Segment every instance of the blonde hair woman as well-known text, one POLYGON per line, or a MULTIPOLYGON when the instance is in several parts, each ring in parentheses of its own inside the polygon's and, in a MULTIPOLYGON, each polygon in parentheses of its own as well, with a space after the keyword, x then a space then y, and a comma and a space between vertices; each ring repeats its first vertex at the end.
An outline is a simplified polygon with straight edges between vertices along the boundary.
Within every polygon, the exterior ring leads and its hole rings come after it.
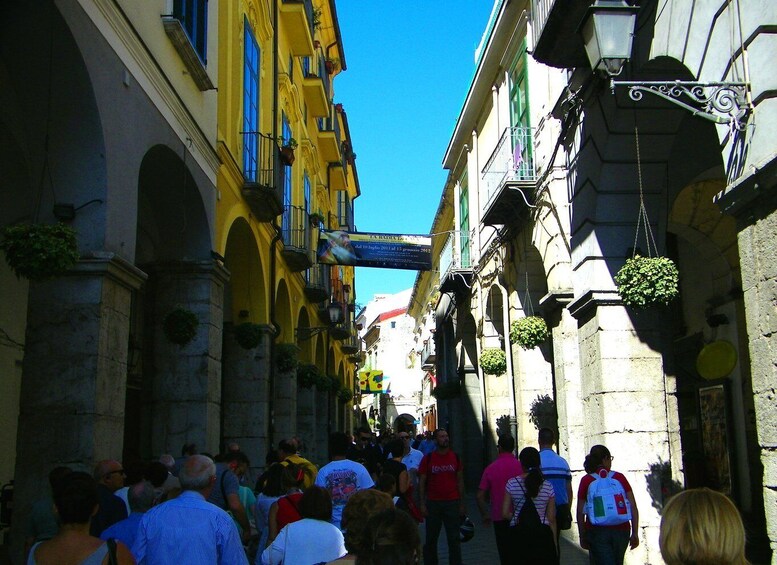
POLYGON ((672 497, 663 510, 661 522, 659 543, 662 556, 668 565, 702 565, 706 564, 725 565, 748 565, 745 556, 745 531, 739 512, 731 500, 721 493, 705 488, 685 490, 672 497))

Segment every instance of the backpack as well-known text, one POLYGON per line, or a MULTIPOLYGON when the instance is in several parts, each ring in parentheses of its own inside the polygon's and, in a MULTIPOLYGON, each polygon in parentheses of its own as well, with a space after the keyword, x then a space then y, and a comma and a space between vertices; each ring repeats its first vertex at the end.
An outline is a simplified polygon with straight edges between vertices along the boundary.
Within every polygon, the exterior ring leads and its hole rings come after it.
POLYGON ((535 529, 544 526, 532 498, 529 497, 522 483, 518 481, 518 484, 522 489, 524 497, 524 502, 518 515, 517 520, 517 526, 527 529, 535 529))
POLYGON ((586 506, 585 510, 589 523, 595 526, 614 526, 628 522, 632 519, 630 504, 621 482, 614 478, 614 472, 610 471, 604 478, 597 473, 590 474, 595 480, 588 486, 586 506))

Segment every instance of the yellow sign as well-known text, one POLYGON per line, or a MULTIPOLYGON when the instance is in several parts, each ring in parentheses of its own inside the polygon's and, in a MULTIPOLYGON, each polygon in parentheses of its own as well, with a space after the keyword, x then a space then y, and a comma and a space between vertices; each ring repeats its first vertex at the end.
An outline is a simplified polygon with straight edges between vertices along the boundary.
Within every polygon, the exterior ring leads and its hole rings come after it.
POLYGON ((359 372, 359 384, 361 394, 376 394, 385 393, 389 387, 389 378, 385 377, 382 370, 366 370, 359 372))

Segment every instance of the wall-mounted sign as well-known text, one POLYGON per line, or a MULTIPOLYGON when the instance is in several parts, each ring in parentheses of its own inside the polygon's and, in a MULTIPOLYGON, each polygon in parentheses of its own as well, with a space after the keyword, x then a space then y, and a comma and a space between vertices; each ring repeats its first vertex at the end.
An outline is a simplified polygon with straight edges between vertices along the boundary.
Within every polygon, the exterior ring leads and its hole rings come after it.
POLYGON ((432 265, 431 248, 431 237, 426 235, 410 235, 367 233, 355 233, 337 230, 333 231, 321 230, 317 250, 318 262, 323 264, 417 270, 430 270, 432 265))
POLYGON ((382 370, 365 370, 359 372, 359 385, 361 394, 377 394, 386 393, 389 388, 389 378, 385 377, 382 370))

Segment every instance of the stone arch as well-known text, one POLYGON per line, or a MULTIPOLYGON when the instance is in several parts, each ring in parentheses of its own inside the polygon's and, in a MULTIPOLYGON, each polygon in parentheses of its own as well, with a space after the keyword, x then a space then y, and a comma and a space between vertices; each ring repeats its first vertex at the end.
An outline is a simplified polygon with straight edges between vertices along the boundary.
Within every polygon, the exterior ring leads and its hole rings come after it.
POLYGON ((136 253, 136 264, 176 261, 206 261, 211 259, 211 244, 210 229, 201 194, 185 160, 169 147, 158 145, 148 150, 141 163, 138 181, 138 223, 136 253))
POLYGON ((239 218, 230 226, 224 253, 226 267, 230 273, 230 280, 225 290, 225 304, 224 308, 225 320, 237 324, 248 320, 253 323, 264 324, 268 323, 268 304, 264 273, 261 258, 255 236, 248 223, 244 218, 239 218))
POLYGON ((411 438, 415 436, 417 427, 415 423, 417 416, 409 413, 401 413, 396 416, 393 423, 393 430, 398 433, 403 431, 411 434, 411 438))
MULTIPOLYGON (((312 363, 314 359, 313 346, 313 339, 306 339, 301 341, 297 340, 298 347, 300 348, 300 362, 312 363)), ((310 322, 307 308, 303 305, 299 310, 297 318, 297 323, 296 328, 306 328, 310 327, 310 322)))

